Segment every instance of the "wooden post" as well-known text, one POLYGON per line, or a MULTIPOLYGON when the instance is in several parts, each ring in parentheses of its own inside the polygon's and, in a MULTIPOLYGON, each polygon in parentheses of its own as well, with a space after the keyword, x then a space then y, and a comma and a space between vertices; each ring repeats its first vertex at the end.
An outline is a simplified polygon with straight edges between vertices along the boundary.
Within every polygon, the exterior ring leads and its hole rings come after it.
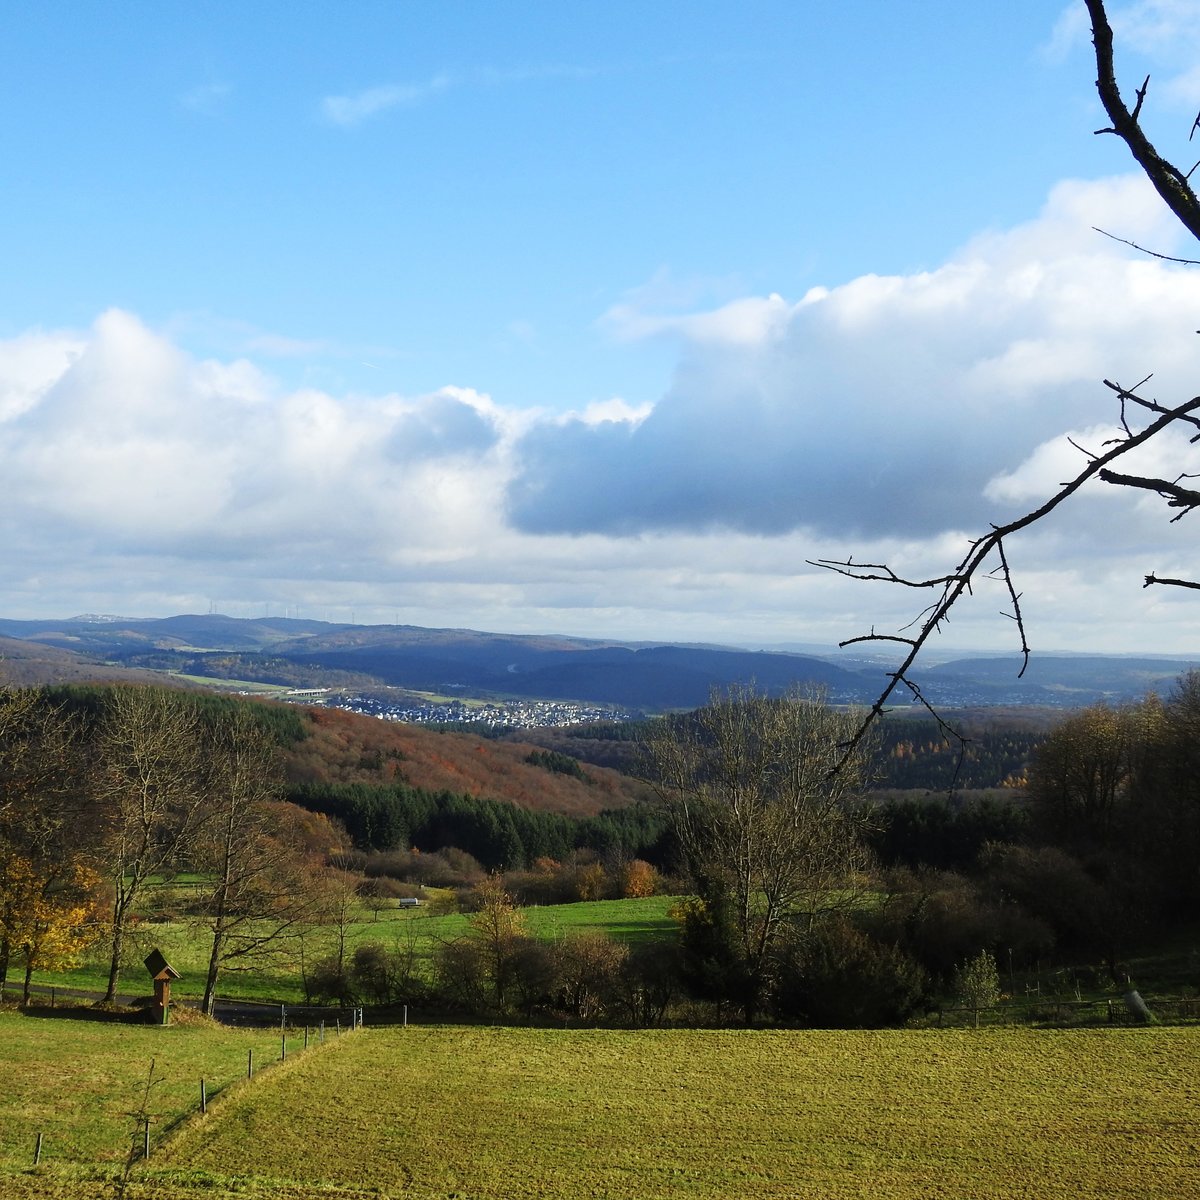
POLYGON ((33 1160, 33 1166, 39 1165, 42 1152, 43 1140, 43 1133, 38 1131, 36 1138, 36 1142, 33 1160))
POLYGON ((287 1054, 286 1047, 286 1032, 281 1035, 281 1061, 286 1061, 287 1054))
POLYGON ((309 1028, 306 1024, 304 1034, 304 1049, 307 1050, 309 1042, 309 1028))
POLYGON ((403 1027, 407 1028, 408 1018, 408 1007, 406 1003, 403 1007, 403 1027))
POLYGON ((247 1079, 253 1079, 253 1051, 251 1048, 248 1052, 247 1079))
POLYGON ((143 1136, 143 1158, 148 1159, 150 1155, 150 1121, 148 1117, 145 1120, 143 1136))
POLYGON ((206 1104, 206 1088, 205 1081, 202 1077, 200 1080, 200 1110, 202 1114, 206 1114, 207 1109, 206 1104))

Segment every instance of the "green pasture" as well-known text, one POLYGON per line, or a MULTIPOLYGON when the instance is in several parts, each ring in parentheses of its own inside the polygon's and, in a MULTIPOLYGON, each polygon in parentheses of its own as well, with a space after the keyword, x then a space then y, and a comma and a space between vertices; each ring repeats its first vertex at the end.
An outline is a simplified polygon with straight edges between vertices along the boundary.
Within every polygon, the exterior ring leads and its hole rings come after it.
MULTIPOLYGON (((411 1027, 360 1031, 228 1091, 203 1119, 192 1116, 156 1147, 148 1164, 136 1169, 131 1197, 241 1196, 255 1200, 326 1196, 404 1197, 408 1200, 569 1200, 582 1196, 619 1200, 781 1200, 785 1198, 902 1200, 1115 1197, 1174 1200, 1200 1192, 1200 1029, 909 1031, 582 1031, 411 1027)), ((143 1030, 119 1051, 75 1023, 8 1017, 1 1026, 9 1076, 22 1079, 21 1096, 0 1093, 0 1129, 6 1130, 0 1196, 104 1196, 94 1165, 124 1128, 120 1114, 155 1048, 186 1047, 179 1073, 193 1078, 228 1033, 143 1030), (17 1111, 51 1109, 69 1105, 78 1125, 74 1161, 33 1173, 21 1163, 32 1127, 26 1118, 16 1139, 6 1132, 17 1111)), ((186 1109, 188 1082, 170 1104, 186 1109)))
MULTIPOLYGON (((134 1113, 141 1107, 152 1058, 156 1075, 149 1094, 152 1139, 158 1142, 198 1107, 200 1080, 204 1078, 209 1099, 214 1102, 245 1079, 251 1053, 258 1076, 277 1065, 283 1049, 278 1032, 233 1030, 197 1018, 163 1028, 73 1017, 70 1009, 35 1010, 29 1015, 0 1009, 0 1062, 5 1083, 0 1092, 0 1197, 29 1195, 14 1174, 32 1163, 38 1133, 43 1134, 42 1163, 48 1172, 72 1171, 82 1166, 115 1167, 124 1161, 134 1132, 134 1113)), ((288 1037, 288 1053, 294 1058, 303 1051, 303 1032, 288 1037)))
MULTIPOLYGON (((523 910, 530 935, 549 940, 581 932, 602 931, 630 944, 668 935, 676 926, 669 913, 676 900, 670 897, 651 897, 536 907, 523 910)), ((172 987, 176 998, 198 998, 202 995, 210 945, 204 922, 193 917, 169 920, 143 919, 132 928, 120 988, 122 994, 148 994, 151 990, 142 961, 152 948, 159 948, 182 977, 172 987)), ((249 969, 224 972, 218 992, 226 998, 296 1002, 302 1001, 301 962, 313 963, 332 952, 337 930, 333 925, 307 927, 249 969)), ((391 949, 413 949, 419 957, 429 957, 438 943, 464 935, 469 927, 469 914, 437 914, 430 906, 400 910, 393 900, 376 915, 368 905, 358 905, 346 933, 349 948, 368 942, 380 942, 391 949)), ((107 982, 107 959, 102 941, 91 948, 74 968, 53 973, 34 973, 34 983, 102 992, 107 982)), ((184 892, 195 881, 184 879, 171 884, 178 891, 184 892)), ((9 991, 17 985, 16 972, 10 972, 9 991)))

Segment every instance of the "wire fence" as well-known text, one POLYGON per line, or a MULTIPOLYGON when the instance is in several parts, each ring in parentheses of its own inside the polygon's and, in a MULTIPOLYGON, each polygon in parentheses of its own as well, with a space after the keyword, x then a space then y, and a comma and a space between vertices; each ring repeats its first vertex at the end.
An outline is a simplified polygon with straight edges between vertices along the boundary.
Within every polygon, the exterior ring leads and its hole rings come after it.
POLYGON ((353 1029, 363 1025, 365 1009, 361 1006, 326 1006, 260 1002, 226 999, 216 999, 213 1016, 222 1023, 230 1026, 263 1028, 274 1027, 282 1030, 305 1028, 353 1029))
POLYGON ((954 1027, 978 1023, 1012 1025, 1138 1025, 1153 1021, 1173 1023, 1188 1023, 1200 1020, 1200 997, 1137 996, 1136 1003, 1123 996, 1109 998, 1080 1000, 1068 998, 1042 997, 1025 1001, 1009 1001, 994 1006, 944 1008, 928 1015, 928 1022, 939 1027, 954 1027))

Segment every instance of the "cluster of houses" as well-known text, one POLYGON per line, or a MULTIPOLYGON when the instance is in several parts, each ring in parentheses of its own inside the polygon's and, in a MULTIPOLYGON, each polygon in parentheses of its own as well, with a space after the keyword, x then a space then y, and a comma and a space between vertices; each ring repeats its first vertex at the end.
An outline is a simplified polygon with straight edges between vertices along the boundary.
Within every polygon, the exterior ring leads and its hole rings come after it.
POLYGON ((326 705, 387 720, 421 724, 456 724, 500 728, 560 727, 592 722, 620 722, 635 719, 635 714, 612 706, 553 700, 471 701, 450 700, 439 702, 424 702, 411 699, 393 700, 373 695, 330 695, 326 697, 326 705))

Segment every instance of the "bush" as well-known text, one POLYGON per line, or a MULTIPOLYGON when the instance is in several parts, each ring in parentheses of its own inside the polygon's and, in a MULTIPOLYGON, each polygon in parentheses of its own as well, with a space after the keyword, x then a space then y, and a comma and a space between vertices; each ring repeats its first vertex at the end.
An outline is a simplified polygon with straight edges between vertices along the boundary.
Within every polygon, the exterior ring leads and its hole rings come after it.
POLYGON ((979 1010, 996 1004, 1000 997, 999 975, 995 959, 985 950, 981 950, 977 955, 961 964, 955 972, 954 991, 961 1004, 974 1010, 975 1026, 979 1025, 979 1010))
POLYGON ((640 859, 634 859, 623 866, 619 873, 620 896, 632 898, 654 896, 661 883, 658 873, 650 863, 640 859))
POLYGON ((900 948, 877 941, 847 921, 842 919, 825 922, 810 939, 792 944, 784 959, 775 1006, 779 1017, 823 1028, 873 1028, 902 1024, 926 995, 927 977, 921 966, 900 948))
POLYGON ((560 1006, 573 1017, 585 1023, 605 1019, 619 1006, 621 993, 621 973, 629 952, 626 946, 599 932, 572 934, 559 943, 557 949, 560 1006))
POLYGON ((308 970, 304 978, 304 987, 307 1001, 311 1003, 324 1003, 348 1006, 353 1003, 354 995, 353 981, 344 963, 339 963, 335 956, 320 961, 308 970))
POLYGON ((1055 944, 1053 929, 1014 903, 1002 903, 985 896, 973 882, 952 872, 900 872, 889 873, 888 882, 891 890, 878 912, 867 920, 867 929, 880 942, 900 946, 934 977, 948 982, 958 964, 983 946, 997 953, 1012 950, 1015 962, 1029 963, 1048 954, 1055 944))
POLYGON ((657 1026, 661 1023, 681 992, 680 956, 677 941, 661 943, 646 943, 631 948, 622 966, 618 982, 620 1002, 625 1020, 635 1027, 657 1026))
POLYGON ((1110 902, 1104 891, 1076 858, 1055 847, 1029 848, 1011 845, 988 844, 981 856, 980 864, 987 888, 997 900, 1018 905, 1034 918, 1045 922, 1053 931, 1058 943, 1080 949, 1103 949, 1105 934, 1111 923, 1106 917, 1110 902))

